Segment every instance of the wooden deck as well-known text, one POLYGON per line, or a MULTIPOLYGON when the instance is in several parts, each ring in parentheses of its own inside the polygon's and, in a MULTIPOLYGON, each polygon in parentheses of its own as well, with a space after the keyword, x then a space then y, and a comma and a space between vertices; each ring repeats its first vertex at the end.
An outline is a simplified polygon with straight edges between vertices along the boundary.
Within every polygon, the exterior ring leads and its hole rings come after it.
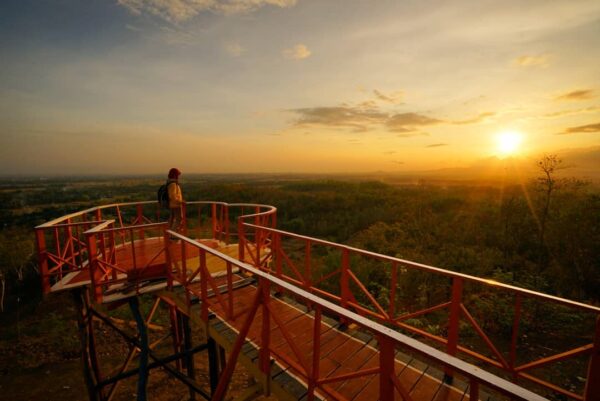
MULTIPOLYGON (((351 329, 342 331, 339 324, 331 319, 324 319, 321 329, 321 349, 320 370, 327 378, 379 366, 379 359, 375 340, 365 333, 351 329)), ((399 351, 396 355, 396 373, 401 383, 409 390, 414 401, 438 401, 447 400, 456 401, 469 399, 467 387, 456 382, 451 387, 443 382, 441 372, 399 351)), ((271 343, 272 357, 276 362, 272 370, 272 380, 280 385, 287 394, 286 399, 305 399, 307 387, 296 370, 283 361, 296 358, 281 331, 272 318, 271 323, 271 343)), ((302 354, 309 360, 312 356, 313 345, 312 332, 314 321, 312 314, 291 299, 272 297, 271 304, 302 354)), ((331 383, 330 388, 348 400, 357 401, 366 401, 377 400, 379 393, 379 380, 377 374, 354 379, 331 383)), ((231 348, 244 321, 244 314, 233 320, 228 320, 224 311, 219 303, 211 305, 211 311, 216 314, 211 326, 221 339, 221 345, 227 349, 231 348)), ((262 313, 259 308, 247 337, 247 341, 242 350, 251 363, 256 364, 258 357, 258 349, 261 345, 260 331, 262 319, 262 313)), ((234 290, 234 311, 238 311, 250 304, 255 294, 256 288, 253 284, 234 290)), ((321 394, 321 399, 327 399, 326 395, 321 394)))
MULTIPOLYGON (((115 259, 120 269, 128 273, 118 273, 118 279, 127 279, 144 278, 155 283, 143 287, 139 292, 146 293, 166 288, 165 275, 165 269, 166 255, 164 251, 164 240, 161 236, 117 245, 115 259), (142 272, 138 274, 133 267, 137 265, 142 272)), ((83 269, 75 272, 68 273, 52 286, 51 291, 56 292, 90 285, 91 281, 88 267, 84 267, 83 269)), ((197 249, 185 243, 185 252, 180 242, 173 242, 170 249, 172 261, 177 265, 182 264, 182 254, 185 253, 187 267, 197 266, 199 262, 197 249)), ((237 258, 238 254, 238 244, 225 244, 225 243, 213 240, 197 240, 200 242, 229 256, 237 258)), ((226 269, 225 261, 212 255, 208 254, 206 258, 209 271, 217 275, 226 269)), ((111 289, 111 293, 115 294, 121 292, 127 286, 120 284, 111 289)), ((104 300, 104 302, 113 302, 115 297, 111 296, 104 300)), ((125 292, 121 297, 130 295, 125 292)))
MULTIPOLYGON (((199 323, 198 305, 185 305, 180 288, 177 296, 173 291, 165 291, 164 268, 166 259, 163 238, 151 238, 144 240, 126 243, 116 248, 116 262, 119 267, 128 273, 121 276, 125 278, 134 270, 132 266, 145 266, 148 283, 135 289, 126 282, 113 285, 104 296, 103 302, 108 303, 118 301, 141 293, 156 292, 163 298, 170 298, 181 310, 199 323)), ((353 329, 342 329, 335 320, 323 316, 320 332, 320 371, 323 376, 332 377, 379 366, 379 359, 376 341, 366 333, 353 329)), ((396 355, 395 371, 400 382, 409 392, 414 401, 457 401, 469 399, 467 386, 457 381, 451 386, 443 382, 441 372, 399 351, 396 355)), ((270 345, 273 362, 271 373, 272 392, 282 400, 306 400, 307 386, 300 374, 287 361, 297 359, 278 325, 271 319, 270 345)), ((213 314, 206 334, 212 337, 226 350, 230 350, 246 317, 242 310, 251 304, 257 290, 248 278, 237 276, 237 288, 233 291, 234 315, 239 317, 228 320, 224 309, 215 296, 211 298, 210 310, 213 314)), ((271 296, 270 304, 306 361, 312 359, 314 316, 305 307, 290 299, 271 296)), ((332 382, 327 387, 350 401, 375 401, 379 395, 379 379, 376 374, 348 380, 332 382)), ((262 308, 259 308, 242 349, 240 360, 251 373, 258 377, 261 373, 258 368, 258 350, 261 346, 262 308)), ((173 242, 170 251, 173 264, 182 264, 184 254, 188 270, 198 265, 198 250, 188 245, 184 250, 180 242, 173 242)), ((85 269, 79 272, 69 274, 52 287, 52 291, 58 291, 90 284, 89 271, 85 269)), ((205 257, 208 269, 215 278, 217 285, 224 287, 226 280, 223 276, 226 266, 224 260, 209 254, 205 257)), ((228 245, 211 240, 200 242, 236 259, 238 252, 237 244, 228 245)), ((317 393, 322 400, 328 399, 324 393, 317 393)))

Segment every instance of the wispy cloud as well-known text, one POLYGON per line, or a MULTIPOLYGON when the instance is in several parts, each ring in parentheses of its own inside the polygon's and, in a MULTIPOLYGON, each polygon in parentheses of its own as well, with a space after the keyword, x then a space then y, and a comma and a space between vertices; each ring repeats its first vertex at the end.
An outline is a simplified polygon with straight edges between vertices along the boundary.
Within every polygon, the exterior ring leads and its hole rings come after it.
POLYGON ((443 122, 440 120, 416 113, 398 113, 390 116, 385 122, 385 124, 389 131, 396 132, 402 132, 404 133, 416 131, 418 127, 433 125, 443 122))
POLYGON ((130 24, 126 24, 125 27, 127 29, 134 32, 141 32, 144 31, 140 28, 134 25, 130 24))
POLYGON ((311 55, 311 51, 307 47, 306 45, 302 44, 297 44, 291 48, 285 49, 282 51, 282 55, 287 59, 301 60, 307 58, 311 55))
POLYGON ((583 89, 581 90, 576 90, 572 91, 556 96, 554 100, 562 101, 566 100, 567 101, 573 101, 586 100, 591 99, 595 97, 593 89, 583 89))
POLYGON ((525 55, 518 57, 513 60, 513 65, 526 68, 529 67, 547 67, 550 62, 550 56, 547 54, 540 54, 538 55, 525 55))
POLYGON ((149 14, 175 24, 187 21, 201 13, 207 11, 228 15, 251 12, 265 6, 290 7, 296 5, 296 0, 118 0, 118 4, 126 8, 132 13, 136 15, 149 14))
POLYGON ((238 43, 230 43, 226 45, 225 46, 225 50, 230 56, 235 57, 240 57, 246 50, 238 43))
POLYGON ((305 108, 290 110, 300 116, 293 124, 297 126, 316 125, 335 128, 350 128, 357 132, 361 132, 368 131, 374 128, 382 128, 389 132, 399 133, 404 136, 427 135, 416 131, 422 127, 442 123, 442 121, 420 114, 412 112, 406 113, 388 114, 375 109, 366 109, 359 107, 341 106, 339 107, 325 107, 305 108))
POLYGON ((293 124, 298 126, 317 125, 336 128, 350 128, 358 132, 366 131, 373 125, 378 125, 387 119, 387 115, 376 111, 364 110, 359 108, 345 107, 317 107, 313 108, 305 108, 290 110, 300 116, 293 124))
POLYGON ((398 134, 399 137, 410 137, 420 135, 426 136, 430 134, 422 132, 422 128, 439 125, 458 125, 475 124, 481 122, 497 114, 492 112, 481 113, 473 118, 453 121, 440 119, 417 112, 410 112, 396 113, 385 111, 371 101, 366 101, 353 106, 346 103, 336 107, 318 107, 293 109, 288 111, 296 114, 298 118, 292 122, 294 126, 319 126, 335 128, 349 128, 356 132, 363 132, 376 129, 398 134))
POLYGON ((385 94, 380 91, 374 88, 373 93, 375 96, 375 98, 381 101, 393 104, 396 104, 400 103, 403 97, 403 93, 399 91, 400 92, 389 93, 391 94, 385 94))
POLYGON ((447 146, 449 145, 446 143, 434 143, 436 144, 431 144, 426 146, 426 148, 433 148, 447 146))
POLYGON ((581 114, 594 113, 600 111, 600 106, 591 106, 585 108, 565 110, 549 113, 546 114, 542 117, 549 118, 557 118, 566 116, 577 115, 581 114))
POLYGON ((570 127, 564 130, 564 131, 558 134, 562 135, 568 134, 583 133, 589 133, 600 132, 600 123, 593 123, 595 124, 581 125, 583 126, 570 127))
POLYGON ((496 115, 496 113, 494 112, 483 112, 485 113, 480 113, 480 114, 473 118, 462 120, 451 121, 450 123, 456 125, 464 125, 475 124, 480 123, 496 115))

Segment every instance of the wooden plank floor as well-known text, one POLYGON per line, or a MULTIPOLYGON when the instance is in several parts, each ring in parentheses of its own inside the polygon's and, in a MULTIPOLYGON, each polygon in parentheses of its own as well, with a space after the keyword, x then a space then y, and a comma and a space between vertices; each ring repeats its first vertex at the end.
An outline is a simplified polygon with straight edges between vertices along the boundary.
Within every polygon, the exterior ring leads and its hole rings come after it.
MULTIPOLYGON (((302 363, 298 359, 274 318, 271 318, 270 346, 272 355, 276 362, 272 371, 273 380, 288 392, 292 399, 299 400, 306 398, 306 385, 299 379, 302 375, 286 361, 292 360, 311 369, 312 359, 314 318, 304 307, 291 300, 274 297, 270 299, 272 309, 300 352, 302 363)), ((379 358, 376 342, 366 334, 355 330, 341 331, 336 321, 324 317, 320 329, 320 367, 321 377, 332 377, 379 366, 379 358)), ((440 373, 424 364, 398 352, 395 367, 398 379, 415 401, 468 400, 467 389, 442 384, 440 373)), ((142 241, 129 242, 117 248, 116 260, 120 267, 129 272, 135 265, 150 268, 164 268, 165 263, 164 238, 149 238, 142 241)), ((226 320, 225 306, 218 302, 216 296, 210 299, 210 309, 217 317, 211 324, 232 344, 246 317, 243 311, 251 304, 257 290, 254 285, 247 285, 233 290, 234 316, 239 315, 236 319, 226 320)), ((369 375, 349 380, 332 382, 327 386, 348 400, 357 401, 369 401, 379 399, 379 379, 377 375, 369 375)), ((256 362, 261 344, 262 308, 259 308, 249 331, 243 351, 248 360, 256 362)), ((194 270, 199 264, 199 251, 186 243, 184 251, 181 243, 172 243, 171 255, 174 265, 181 266, 183 253, 189 270, 194 270)), ((88 270, 74 273, 69 277, 63 278, 62 289, 89 284, 88 270)), ((237 259, 238 245, 227 245, 210 240, 201 242, 237 259)), ((216 256, 207 255, 207 266, 210 272, 217 276, 226 269, 225 262, 216 256)), ((225 285, 225 277, 214 277, 218 286, 225 285)), ((111 295, 115 300, 132 295, 128 293, 111 295)), ((159 283, 157 290, 164 288, 164 283, 159 283)), ((327 399, 326 394, 320 394, 321 399, 327 399)), ((227 301, 228 293, 222 297, 227 301)))
MULTIPOLYGON (((321 376, 331 377, 379 366, 379 357, 375 342, 367 343, 353 332, 342 332, 333 320, 320 326, 321 344, 320 367, 321 376)), ((464 389, 459 389, 442 383, 440 374, 430 367, 414 359, 399 355, 396 360, 396 373, 401 384, 408 390, 415 401, 446 400, 458 401, 468 399, 464 389)), ((314 318, 297 306, 273 297, 270 302, 295 345, 299 349, 305 363, 310 368, 312 359, 314 318)), ((343 395, 346 399, 356 401, 369 401, 378 399, 379 391, 379 377, 374 375, 349 380, 331 383, 330 388, 343 395)), ((272 357, 294 378, 302 375, 284 361, 290 359, 299 362, 280 329, 272 317, 271 322, 271 345, 272 357)), ((234 315, 250 305, 256 292, 256 286, 247 286, 234 291, 234 315)), ((227 320, 223 306, 212 297, 210 308, 219 318, 236 330, 240 329, 245 319, 245 313, 233 320, 227 320)), ((259 307, 247 337, 250 342, 260 348, 261 342, 262 311, 259 307)), ((322 394, 323 400, 328 398, 322 394)))

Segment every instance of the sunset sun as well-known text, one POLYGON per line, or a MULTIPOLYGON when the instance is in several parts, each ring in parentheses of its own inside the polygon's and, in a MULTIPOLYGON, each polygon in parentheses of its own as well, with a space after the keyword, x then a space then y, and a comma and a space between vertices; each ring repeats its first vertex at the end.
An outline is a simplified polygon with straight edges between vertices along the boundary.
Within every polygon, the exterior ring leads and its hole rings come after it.
POLYGON ((497 150, 500 155, 505 156, 513 155, 519 152, 519 150, 522 140, 522 134, 518 132, 514 131, 505 131, 498 134, 497 139, 497 150))

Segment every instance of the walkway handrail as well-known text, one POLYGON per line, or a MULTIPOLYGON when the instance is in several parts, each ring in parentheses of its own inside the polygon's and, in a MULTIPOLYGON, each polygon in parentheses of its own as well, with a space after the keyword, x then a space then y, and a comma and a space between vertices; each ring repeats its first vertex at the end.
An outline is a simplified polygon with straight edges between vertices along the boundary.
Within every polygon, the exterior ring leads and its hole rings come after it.
MULTIPOLYGON (((50 292, 54 277, 59 280, 69 274, 88 268, 88 235, 102 231, 105 227, 97 227, 108 220, 113 220, 113 230, 121 236, 120 243, 125 243, 125 228, 139 229, 139 233, 143 235, 143 230, 153 228, 165 221, 168 211, 161 208, 157 201, 139 201, 107 204, 93 207, 57 218, 35 227, 38 260, 44 293, 50 292), (110 216, 107 220, 103 215, 110 216), (132 221, 127 221, 128 215, 132 221)), ((243 214, 237 217, 238 222, 251 220, 269 227, 274 227, 277 208, 269 205, 246 203, 231 203, 212 201, 192 201, 183 203, 184 218, 182 223, 184 232, 188 233, 188 220, 190 230, 195 228, 191 222, 195 222, 193 215, 195 206, 210 206, 212 210, 209 216, 212 233, 212 237, 228 243, 231 236, 238 235, 237 227, 239 223, 229 224, 229 210, 240 209, 243 214), (245 214, 244 209, 252 209, 245 214)), ((247 239, 245 243, 248 248, 251 241, 247 239)), ((240 246, 240 253, 244 254, 244 249, 240 246)), ((198 218, 200 221, 200 210, 198 210, 198 218)))
POLYGON ((47 228, 55 226, 57 224, 61 223, 70 219, 101 210, 119 207, 133 206, 140 205, 144 205, 157 204, 157 201, 140 201, 138 202, 130 202, 116 203, 104 205, 96 206, 80 211, 65 215, 47 222, 39 225, 34 228, 36 229, 47 228))
MULTIPOLYGON (((596 355, 594 342, 599 340, 600 332, 592 332, 588 342, 578 346, 561 347, 558 343, 553 345, 550 354, 530 356, 523 360, 519 347, 524 343, 521 339, 524 298, 537 299, 541 305, 558 305, 589 314, 590 322, 600 321, 600 307, 582 303, 486 279, 368 251, 345 245, 249 223, 243 223, 244 228, 255 230, 259 237, 269 236, 273 244, 268 255, 263 257, 257 256, 253 260, 268 260, 270 264, 252 263, 258 267, 306 291, 325 298, 381 323, 402 329, 444 346, 447 354, 454 356, 459 352, 482 362, 486 365, 506 372, 514 377, 523 379, 577 400, 583 400, 583 396, 573 391, 562 383, 558 385, 534 375, 531 371, 565 360, 587 355, 596 355), (463 290, 465 283, 474 283, 484 288, 477 294, 488 294, 491 289, 510 293, 514 298, 510 341, 508 351, 501 350, 504 344, 501 338, 494 338, 475 320, 463 290), (409 304, 408 312, 399 313, 398 307, 403 305, 397 301, 398 283, 401 268, 408 271, 412 269, 449 278, 449 299, 442 296, 442 301, 411 309, 409 304), (385 299, 388 305, 382 305, 382 300, 369 290, 369 283, 361 281, 353 269, 351 257, 380 261, 389 271, 389 282, 385 299), (315 270, 311 248, 316 245, 337 250, 340 266, 325 275, 315 270), (441 311, 447 311, 446 331, 432 332, 410 320, 441 311), (478 348, 461 343, 459 334, 462 324, 472 330, 481 342, 478 348), (303 245, 299 252, 299 262, 287 254, 282 245, 285 238, 299 241, 303 245), (323 287, 324 283, 330 283, 329 287, 323 287), (290 274, 283 271, 285 266, 290 274)), ((586 383, 595 379, 588 377, 586 383)))
POLYGON ((402 265, 429 272, 447 276, 453 278, 459 278, 484 285, 503 289, 531 297, 541 298, 547 301, 557 303, 595 313, 600 314, 600 307, 582 303, 567 299, 503 283, 493 280, 474 276, 449 270, 407 260, 373 252, 350 246, 316 238, 289 232, 273 228, 259 226, 244 222, 244 226, 259 230, 263 230, 295 238, 309 241, 314 244, 326 245, 338 249, 343 249, 358 254, 390 262, 395 262, 402 265))
MULTIPOLYGON (((391 351, 398 345, 420 354, 436 362, 444 367, 460 374, 469 379, 471 390, 471 399, 477 399, 479 383, 509 397, 516 400, 539 401, 547 401, 547 399, 517 385, 480 369, 475 366, 456 358, 389 328, 366 318, 300 288, 259 269, 231 257, 171 230, 166 230, 168 234, 188 244, 201 250, 202 254, 211 254, 240 269, 257 277, 259 282, 259 288, 257 294, 263 293, 264 289, 271 285, 284 289, 295 297, 304 301, 320 311, 325 310, 349 322, 353 322, 371 332, 377 337, 381 347, 391 346, 391 351)), ((389 381, 388 386, 380 388, 380 400, 393 399, 387 391, 395 388, 402 392, 407 389, 398 389, 399 383, 394 378, 394 363, 387 365, 391 372, 382 367, 371 372, 384 376, 383 381, 389 381)), ((239 334, 226 366, 234 369, 230 366, 235 364, 239 350, 246 339, 243 330, 239 334)), ((323 384, 318 384, 321 378, 313 376, 310 372, 315 370, 309 370, 306 379, 313 384, 312 391, 317 387, 326 392, 328 391, 323 384)), ((203 306, 208 305, 208 289, 206 285, 202 287, 201 299, 203 306)), ((219 395, 219 388, 229 381, 230 373, 227 369, 221 377, 217 391, 219 395)), ((384 354, 380 352, 381 365, 386 357, 395 358, 395 352, 384 354)), ((253 318, 253 310, 246 311, 249 321, 253 318)), ((270 330, 268 325, 263 325, 263 329, 270 330)), ((315 328, 314 332, 320 335, 320 331, 315 328)), ((221 399, 217 394, 213 399, 221 399)), ((270 365, 269 372, 262 372, 270 375, 270 365)), ((262 334, 269 336, 268 332, 262 334)), ((253 307, 258 308, 258 303, 253 307)))

